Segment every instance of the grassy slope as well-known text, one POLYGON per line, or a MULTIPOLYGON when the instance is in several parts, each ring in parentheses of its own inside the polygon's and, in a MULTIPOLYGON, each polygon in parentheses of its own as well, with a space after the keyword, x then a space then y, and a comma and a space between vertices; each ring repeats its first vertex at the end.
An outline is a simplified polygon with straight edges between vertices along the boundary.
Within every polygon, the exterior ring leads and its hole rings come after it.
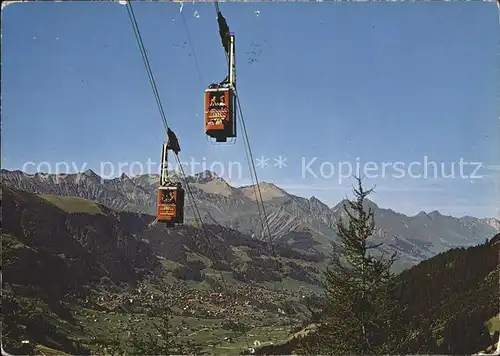
POLYGON ((43 199, 49 202, 65 212, 72 213, 100 214, 102 215, 103 213, 99 206, 95 202, 85 199, 75 197, 67 196, 43 195, 38 195, 43 199))
MULTIPOLYGON (((180 338, 202 344, 207 352, 234 354, 245 350, 257 340, 265 347, 271 342, 275 345, 289 341, 290 320, 276 310, 282 303, 278 293, 272 289, 276 287, 272 282, 256 283, 251 286, 236 280, 227 271, 222 273, 231 290, 239 292, 231 298, 231 305, 217 303, 209 300, 211 288, 206 282, 180 281, 171 274, 182 266, 179 262, 163 259, 164 275, 156 280, 146 283, 145 289, 156 298, 165 299, 173 309, 173 325, 180 325, 182 320, 186 321, 185 330, 180 338), (244 334, 220 326, 228 320, 224 308, 238 311, 238 319, 250 329, 244 334), (259 306, 252 302, 249 307, 244 304, 252 297, 269 303, 268 307, 259 306), (188 302, 187 295, 202 297, 204 301, 188 302), (208 311, 218 315, 207 315, 208 311), (166 294, 164 288, 170 291, 166 294)), ((105 299, 103 309, 91 302, 87 305, 80 303, 73 303, 67 306, 75 320, 71 321, 53 312, 41 301, 34 298, 28 301, 24 298, 19 298, 20 303, 37 302, 42 324, 47 325, 92 350, 96 350, 96 344, 110 338, 115 332, 123 340, 127 340, 126 320, 131 319, 144 326, 143 331, 152 331, 152 322, 156 320, 153 307, 148 306, 151 297, 124 290, 112 292, 101 289, 97 293, 105 299), (125 302, 130 299, 135 299, 131 306, 125 302), (115 306, 112 300, 121 300, 115 306)), ((462 290, 459 283, 453 281, 462 274, 467 280, 474 281, 475 275, 464 274, 468 266, 478 266, 473 260, 482 256, 473 250, 458 249, 439 255, 404 274, 403 278, 416 279, 411 283, 418 291, 416 299, 423 301, 422 305, 413 307, 416 313, 429 309, 436 333, 440 334, 444 325, 453 315, 446 314, 443 321, 437 309, 453 311, 458 307, 475 300, 477 291, 485 292, 481 300, 490 303, 487 293, 492 287, 483 288, 485 280, 490 286, 496 272, 486 273, 488 263, 482 261, 479 284, 470 284, 462 290), (434 304, 440 307, 427 308, 426 303, 434 304), (441 286, 442 291, 438 288, 431 286, 441 286), (467 250, 469 257, 464 257, 467 250)), ((50 196, 39 196, 45 201, 68 213, 104 214, 96 203, 79 198, 50 196)), ((297 300, 301 297, 298 289, 317 290, 317 287, 291 279, 285 279, 284 288, 294 292, 286 298, 297 300)), ((218 278, 220 271, 211 269, 211 261, 191 250, 188 254, 188 261, 199 261, 207 267, 201 272, 218 278)), ((37 348, 47 354, 61 354, 58 350, 67 350, 67 345, 53 338, 51 342, 38 344, 37 348)), ((253 261, 246 246, 232 246, 232 250, 242 265, 253 261)), ((2 241, 11 241, 14 249, 29 248, 12 236, 2 235, 2 241)), ((495 316, 488 321, 489 332, 500 331, 500 320, 495 316)), ((282 261, 292 261, 299 265, 309 264, 300 260, 283 258, 282 261)), ((296 326, 304 315, 300 315, 291 325, 296 326)))
MULTIPOLYGON (((202 344, 207 351, 214 353, 238 353, 244 350, 256 340, 264 343, 269 342, 278 343, 288 337, 289 325, 290 320, 276 311, 281 305, 281 299, 273 289, 273 283, 256 283, 252 288, 247 284, 233 279, 229 273, 223 272, 224 277, 231 290, 243 289, 232 299, 230 308, 238 309, 239 321, 247 325, 249 329, 245 335, 221 328, 220 324, 226 322, 225 313, 220 313, 222 306, 206 300, 199 303, 198 307, 205 315, 207 310, 220 312, 218 317, 211 316, 199 317, 196 312, 190 316, 186 314, 185 298, 179 295, 169 300, 175 312, 173 319, 174 325, 179 324, 182 319, 188 323, 186 331, 182 337, 202 344), (259 301, 267 301, 270 305, 266 308, 258 306, 244 306, 245 298, 257 294, 259 301)), ((151 323, 155 318, 148 308, 127 307, 123 301, 114 306, 109 302, 103 310, 92 302, 87 306, 81 303, 64 304, 71 315, 70 319, 53 312, 45 302, 36 298, 29 298, 28 302, 36 302, 41 306, 37 308, 40 322, 62 334, 70 340, 92 350, 96 350, 96 344, 111 337, 113 333, 117 333, 126 340, 126 330, 120 329, 125 319, 141 320, 145 326, 144 331, 151 330, 151 323)), ((157 296, 163 294, 157 290, 172 284, 180 283, 188 286, 184 288, 192 294, 208 296, 211 287, 204 282, 180 281, 172 276, 172 272, 180 266, 178 262, 162 259, 165 276, 154 282, 149 283, 149 289, 157 296)), ((49 203, 68 213, 104 214, 97 204, 88 200, 78 198, 40 195, 44 203, 49 203)), ((55 339, 43 341, 43 335, 38 335, 35 340, 29 340, 38 350, 48 354, 61 354, 62 350, 68 349, 64 341, 55 339)), ((132 298, 142 298, 129 291, 110 293, 102 289, 96 291, 110 301, 116 297, 124 301, 132 298)), ((219 276, 220 272, 210 268, 211 261, 195 253, 188 253, 188 260, 192 261, 199 260, 208 267, 203 271, 208 275, 219 276)), ((290 279, 284 280, 285 288, 296 292, 298 288, 315 289, 316 287, 290 279)), ((243 265, 252 260, 244 247, 234 247, 233 250, 243 265)), ((9 239, 15 249, 29 248, 14 236, 2 235, 2 241, 9 239)), ((13 296, 17 301, 24 302, 26 298, 13 296)), ((300 264, 304 261, 290 259, 283 259, 300 264)), ((142 307, 146 303, 139 303, 142 307)))

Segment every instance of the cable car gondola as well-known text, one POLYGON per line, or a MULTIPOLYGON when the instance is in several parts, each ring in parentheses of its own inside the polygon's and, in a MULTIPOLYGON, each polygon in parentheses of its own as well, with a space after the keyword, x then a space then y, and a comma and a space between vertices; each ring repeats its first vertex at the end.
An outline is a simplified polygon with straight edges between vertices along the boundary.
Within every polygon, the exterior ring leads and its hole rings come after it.
POLYGON ((227 142, 229 138, 236 138, 236 97, 233 88, 227 84, 212 84, 209 88, 205 90, 205 133, 216 140, 216 142, 227 142))
POLYGON ((225 80, 218 84, 211 84, 205 91, 205 113, 204 122, 205 132, 207 136, 214 138, 216 142, 226 142, 232 138, 236 138, 236 114, 237 106, 235 80, 235 36, 231 33, 222 14, 218 11, 218 19, 221 37, 224 49, 228 58, 228 74, 225 80))
POLYGON ((167 227, 173 227, 177 224, 184 224, 184 190, 180 183, 172 183, 164 186, 160 186, 158 189, 157 220, 157 221, 165 223, 167 227))
POLYGON ((168 128, 168 144, 163 144, 162 155, 162 162, 160 178, 160 183, 157 196, 157 221, 160 222, 165 223, 167 227, 173 227, 177 224, 184 224, 184 200, 185 192, 180 182, 173 182, 168 175, 167 164, 168 166, 168 150, 172 150, 177 154, 180 150, 177 138, 173 132, 168 128))

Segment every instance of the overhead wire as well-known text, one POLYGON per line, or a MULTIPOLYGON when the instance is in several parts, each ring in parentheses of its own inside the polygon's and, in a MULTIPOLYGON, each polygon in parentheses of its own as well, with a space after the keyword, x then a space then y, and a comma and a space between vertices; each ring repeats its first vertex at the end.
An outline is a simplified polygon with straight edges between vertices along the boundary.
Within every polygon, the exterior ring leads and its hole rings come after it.
POLYGON ((195 53, 194 48, 190 34, 185 17, 183 12, 181 11, 180 13, 184 27, 186 31, 186 34, 188 38, 188 43, 189 43, 193 58, 196 69, 201 82, 203 82, 202 74, 197 61, 195 53))
POLYGON ((131 1, 127 1, 126 6, 134 31, 135 36, 140 49, 141 53, 148 75, 158 107, 166 132, 168 129, 168 123, 166 117, 160 98, 157 86, 150 66, 149 61, 138 26, 134 11, 132 6, 131 1))
MULTIPOLYGON (((201 83, 203 83, 204 82, 202 73, 201 72, 196 56, 193 43, 187 23, 186 19, 183 12, 181 11, 180 10, 180 14, 186 33, 193 58, 197 73, 201 83)), ((208 137, 206 137, 207 141, 209 141, 208 137)), ((233 143, 235 142, 230 142, 233 143)))
MULTIPOLYGON (((236 86, 235 84, 235 96, 237 100, 237 105, 239 109, 239 114, 238 116, 242 125, 244 136, 244 146, 247 159, 249 166, 250 176, 254 193, 255 199, 257 205, 258 213, 260 219, 261 229, 262 236, 265 237, 265 230, 266 230, 264 221, 267 222, 267 217, 263 219, 262 217, 263 213, 265 216, 265 211, 263 211, 263 204, 262 195, 260 190, 260 186, 253 161, 253 157, 249 143, 246 127, 242 113, 236 86)), ((217 18, 220 11, 218 1, 214 1, 215 8, 217 18)), ((224 51, 228 67, 229 65, 229 59, 228 54, 224 51)))
MULTIPOLYGON (((241 107, 239 97, 237 93, 237 89, 235 87, 235 93, 238 105, 240 121, 241 121, 243 127, 245 139, 248 147, 249 162, 252 167, 255 178, 254 191, 257 190, 258 196, 254 193, 257 203, 260 200, 261 209, 262 213, 261 217, 262 233, 265 238, 265 231, 267 228, 268 241, 267 239, 268 246, 275 262, 275 267, 278 273, 279 280, 281 288, 283 295, 286 295, 283 280, 283 272, 280 264, 281 262, 277 256, 272 238, 267 214, 265 208, 258 178, 256 171, 252 153, 247 133, 242 110, 241 107)), ((290 327, 291 329, 291 319, 288 313, 287 307, 285 302, 284 311, 289 319, 290 327)), ((274 279, 273 282, 274 285, 274 279)))
MULTIPOLYGON (((237 100, 237 104, 239 109, 239 116, 244 135, 245 151, 249 165, 250 174, 259 216, 261 225, 262 234, 265 239, 266 228, 267 226, 268 238, 268 247, 275 262, 275 267, 278 273, 282 291, 285 294, 281 267, 278 261, 275 249, 272 241, 270 227, 269 229, 268 218, 264 206, 260 185, 256 171, 253 156, 250 145, 242 111, 236 86, 235 87, 235 96, 237 100), (261 218, 263 214, 265 218, 261 218)), ((181 14, 188 39, 193 56, 196 57, 196 56, 187 24, 181 11, 181 14)), ((217 1, 214 2, 217 17, 220 9, 217 1)), ((291 320, 286 307, 284 311, 288 318, 291 326, 291 320)), ((226 61, 229 67, 229 58, 227 53, 225 52, 226 61)), ((197 70, 201 81, 203 79, 198 67, 197 70)), ((275 282, 273 279, 273 284, 276 290, 275 282)), ((197 63, 196 58, 195 58, 195 64, 197 63)))
MULTIPOLYGON (((282 275, 282 271, 280 267, 272 239, 269 224, 268 217, 266 213, 259 180, 256 171, 252 152, 248 137, 246 126, 240 101, 236 86, 235 87, 235 95, 237 100, 239 116, 240 121, 244 135, 244 143, 245 151, 249 165, 250 175, 258 211, 263 237, 265 237, 266 230, 267 228, 268 241, 268 245, 274 258, 276 266, 280 279, 281 288, 284 293, 284 288, 282 275)), ((309 214, 311 213, 310 209, 306 209, 302 203, 297 200, 293 195, 289 201, 294 201, 303 212, 309 214)), ((194 51, 185 19, 184 23, 193 54, 194 57, 194 51)), ((214 1, 214 5, 217 17, 220 10, 218 1, 214 1)), ((229 63, 229 58, 227 53, 225 52, 226 61, 229 63)), ((325 227, 331 228, 330 224, 326 224, 325 227)), ((286 212, 287 208, 282 207, 286 212)), ((195 65, 197 62, 195 59, 195 65)))
MULTIPOLYGON (((282 291, 284 295, 286 295, 283 280, 283 275, 279 261, 273 243, 267 215, 266 213, 259 181, 255 167, 254 160, 247 132, 242 109, 236 84, 234 87, 240 121, 242 125, 242 129, 244 136, 245 149, 247 156, 253 188, 260 218, 263 237, 265 237, 266 229, 267 227, 268 241, 268 246, 275 262, 275 267, 277 271, 282 291)), ((217 18, 220 12, 220 8, 217 0, 214 3, 217 18)), ((285 304, 285 312, 289 320, 291 328, 291 320, 285 304)), ((230 66, 228 54, 225 52, 228 65, 230 66)))
MULTIPOLYGON (((236 96, 240 123, 242 124, 242 128, 244 136, 245 149, 249 166, 253 189, 259 212, 259 216, 264 215, 263 221, 265 221, 267 226, 268 233, 269 239, 271 235, 268 224, 261 192, 259 180, 255 169, 254 160, 247 132, 242 110, 238 93, 236 85, 235 86, 235 98, 236 96)), ((218 1, 215 1, 214 3, 216 11, 216 16, 220 11, 218 1)), ((262 226, 262 234, 265 235, 265 228, 266 227, 262 226)), ((226 59, 229 66, 229 58, 226 52, 226 59)), ((263 224, 262 219, 261 220, 261 224, 263 224)))
MULTIPOLYGON (((149 80, 152 87, 155 98, 166 132, 168 132, 169 129, 167 120, 161 101, 154 77, 140 32, 131 1, 127 1, 126 4, 127 10, 142 57, 145 66, 147 71, 149 80)), ((216 260, 216 255, 214 251, 210 240, 209 235, 200 213, 190 186, 180 160, 178 153, 175 154, 187 191, 192 203, 195 216, 195 221, 199 221, 203 235, 206 241, 208 249, 211 253, 213 262, 216 260)), ((221 271, 219 269, 219 273, 226 295, 229 295, 226 281, 221 271)), ((245 341, 248 348, 250 347, 245 333, 245 341)), ((199 70, 198 72, 201 79, 201 73, 199 70)), ((235 334, 237 332, 233 330, 235 334)))
MULTIPOLYGON (((195 53, 194 48, 189 31, 183 12, 181 10, 181 15, 188 39, 191 50, 194 58, 194 62, 200 79, 202 82, 203 80, 198 64, 195 53)), ((245 144, 245 149, 248 161, 252 162, 254 161, 250 150, 249 150, 245 144)), ((310 211, 308 212, 298 200, 291 196, 291 200, 295 201, 299 206, 302 211, 306 213, 311 213, 310 211)), ((250 172, 255 197, 257 202, 257 193, 255 183, 252 172, 250 172)), ((246 126, 244 120, 241 120, 242 114, 240 114, 240 122, 242 122, 242 126, 246 137, 248 138, 246 131, 246 126)), ((218 1, 214 2, 216 13, 217 16, 220 11, 218 1)), ((259 216, 261 214, 260 210, 260 205, 257 203, 259 216)), ((239 97, 240 96, 236 95, 238 101, 238 105, 241 111, 241 107, 239 103, 239 97)), ((229 58, 225 52, 226 59, 229 64, 229 58)), ((261 199, 261 205, 263 202, 261 199)), ((264 228, 262 225, 262 231, 264 228)))
MULTIPOLYGON (((188 27, 188 26, 183 13, 181 11, 181 15, 183 22, 184 28, 185 28, 193 58, 199 78, 201 83, 203 83, 203 78, 202 74, 198 65, 198 61, 196 59, 196 55, 188 27)), ((243 334, 247 348, 251 348, 245 331, 245 333, 243 334)), ((225 280, 222 274, 222 272, 220 272, 221 279, 222 279, 225 284, 225 280)), ((190 188, 188 185, 189 194, 192 196, 192 193, 190 188)), ((202 221, 202 218, 200 213, 199 216, 200 221, 202 221)), ((204 229, 204 225, 202 222, 202 226, 204 229)), ((194 196, 192 199, 193 199, 194 202, 194 196)), ((183 170, 182 166, 181 169, 183 170)), ((234 329, 233 332, 235 333, 234 329)))
MULTIPOLYGON (((242 126, 244 129, 244 137, 246 138, 246 142, 244 139, 245 156, 246 155, 248 163, 248 168, 250 172, 250 179, 252 183, 252 188, 254 193, 255 199, 257 206, 257 210, 261 226, 261 233, 265 236, 265 229, 262 217, 262 211, 261 207, 259 203, 259 194, 257 194, 257 187, 260 191, 260 187, 258 183, 253 177, 257 174, 252 171, 253 158, 249 149, 248 138, 246 132, 246 128, 243 121, 242 126)), ((220 10, 218 1, 214 1, 215 10, 215 14, 218 19, 220 10)), ((229 57, 226 51, 224 51, 226 62, 229 68, 229 57)), ((235 87, 235 95, 238 101, 238 107, 239 105, 239 101, 238 96, 236 90, 236 84, 235 87)), ((240 119, 240 123, 242 122, 241 115, 237 115, 240 119)), ((276 290, 276 285, 273 279, 273 285, 276 290)), ((232 68, 228 69, 232 71, 232 68)), ((255 171, 255 166, 253 166, 253 167, 255 171)))

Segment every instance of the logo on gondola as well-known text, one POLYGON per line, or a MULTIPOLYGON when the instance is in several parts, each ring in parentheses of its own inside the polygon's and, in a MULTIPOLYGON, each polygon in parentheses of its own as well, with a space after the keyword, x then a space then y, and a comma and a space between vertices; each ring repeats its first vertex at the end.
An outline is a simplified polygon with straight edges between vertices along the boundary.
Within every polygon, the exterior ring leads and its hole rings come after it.
POLYGON ((210 100, 209 106, 210 108, 217 107, 226 107, 225 96, 224 92, 219 94, 212 94, 210 100))
POLYGON ((225 123, 231 121, 230 114, 228 98, 229 92, 211 92, 208 96, 207 106, 206 113, 206 126, 215 126, 224 127, 225 123))
POLYGON ((162 196, 162 203, 165 204, 175 204, 176 202, 176 194, 174 191, 166 190, 164 190, 162 196))
POLYGON ((224 120, 229 120, 228 113, 228 108, 225 101, 225 96, 223 92, 219 94, 215 94, 211 96, 209 106, 208 119, 210 120, 206 123, 211 126, 216 125, 222 125, 224 120))

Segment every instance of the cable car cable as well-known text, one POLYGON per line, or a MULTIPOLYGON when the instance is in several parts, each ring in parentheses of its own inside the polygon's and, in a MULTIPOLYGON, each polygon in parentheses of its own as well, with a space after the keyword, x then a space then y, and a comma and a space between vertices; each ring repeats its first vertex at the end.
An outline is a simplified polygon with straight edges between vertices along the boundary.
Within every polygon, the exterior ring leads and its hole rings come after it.
MULTIPOLYGON (((274 258, 276 267, 279 277, 282 291, 285 296, 286 293, 284 287, 281 267, 280 267, 272 239, 268 221, 261 192, 260 185, 256 171, 252 153, 247 132, 239 97, 237 89, 235 84, 234 88, 236 97, 240 120, 243 126, 244 140, 246 144, 246 149, 248 149, 247 156, 251 170, 255 176, 256 184, 254 184, 254 192, 257 203, 263 231, 261 232, 265 235, 264 221, 267 228, 268 236, 268 245, 274 258), (258 201, 260 199, 263 217, 261 216, 258 201), (255 186, 258 191, 258 198, 255 190, 255 186)), ((217 17, 222 16, 218 3, 218 1, 214 1, 214 4, 217 17)), ((291 319, 285 306, 285 312, 289 320, 290 326, 291 328, 291 319)), ((222 32, 220 29, 221 38, 224 48, 224 39, 222 36, 222 32)), ((226 53, 226 58, 229 66, 229 60, 227 50, 226 53)), ((252 181, 253 181, 252 173, 251 175, 252 181)))
MULTIPOLYGON (((178 156, 176 156, 181 171, 184 178, 186 187, 191 198, 192 202, 196 208, 197 220, 198 218, 203 232, 203 234, 207 243, 207 246, 211 253, 212 257, 212 261, 216 261, 216 255, 213 248, 212 249, 212 244, 208 236, 209 235, 198 208, 195 202, 195 199, 185 173, 178 156)), ((228 297, 230 295, 228 285, 227 287, 227 282, 224 276, 219 269, 219 273, 225 293, 228 297)), ((245 332, 244 334, 244 338, 246 345, 249 350, 250 345, 245 332)), ((233 329, 233 334, 237 340, 238 336, 236 333, 236 330, 233 329)))
MULTIPOLYGON (((131 1, 127 1, 127 9, 129 16, 136 38, 148 75, 153 91, 162 119, 165 129, 168 133, 169 128, 165 113, 162 106, 161 101, 152 70, 149 61, 143 41, 141 36, 138 25, 132 5, 131 1)), ((193 200, 193 205, 195 212, 195 218, 200 215, 195 202, 193 200)), ((182 168, 178 154, 176 153, 176 158, 181 168, 184 179, 186 178, 182 168)), ((185 182, 188 188, 190 186, 185 182)))
MULTIPOLYGON (((268 245, 274 258, 276 267, 280 279, 281 289, 285 295, 282 273, 274 247, 269 226, 267 215, 265 209, 259 182, 254 163, 245 123, 237 89, 235 84, 235 94, 237 101, 239 112, 244 134, 244 139, 246 146, 247 160, 248 158, 251 173, 252 183, 254 183, 254 191, 261 221, 262 231, 263 235, 265 235, 265 229, 263 221, 264 221, 267 228, 268 236, 268 245), (253 181, 253 175, 255 175, 256 185, 253 181), (259 201, 260 200, 261 207, 260 208, 259 201), (260 211, 262 207, 262 215, 260 211), (263 214, 265 218, 261 218, 263 214), (258 190, 258 196, 256 195, 258 190)), ((222 17, 219 6, 217 1, 214 2, 217 18, 222 17)), ((222 36, 223 31, 220 28, 219 32, 224 46, 224 39, 222 36)), ((221 22, 222 22, 227 26, 225 19, 219 22, 219 27, 221 22)), ((226 59, 229 65, 229 59, 226 51, 226 59)), ((290 317, 286 311, 290 324, 291 324, 290 317)))
MULTIPOLYGON (((154 78, 145 49, 132 6, 131 2, 129 0, 127 3, 127 9, 129 9, 129 14, 139 46, 148 73, 153 90, 165 128, 168 132, 168 124, 159 95, 154 78)), ((195 220, 199 220, 209 247, 211 248, 212 244, 208 238, 208 234, 203 222, 202 218, 189 185, 187 181, 186 176, 179 158, 177 152, 175 155, 180 168, 182 173, 183 179, 188 191, 188 193, 192 199, 193 208, 195 216, 195 220)), ((221 277, 224 283, 224 278, 221 273, 221 277)), ((215 255, 212 249, 212 253, 215 257, 215 255)))
POLYGON ((198 75, 201 81, 202 83, 203 81, 202 75, 201 73, 195 53, 193 44, 191 38, 188 28, 186 20, 183 12, 181 12, 180 15, 181 15, 184 26, 188 39, 188 40, 191 50, 198 75))
MULTIPOLYGON (((256 174, 254 165, 254 172, 253 174, 251 166, 249 164, 250 173, 252 180, 254 192, 259 213, 259 215, 262 227, 263 234, 265 234, 265 227, 263 226, 261 208, 259 204, 258 194, 255 190, 256 186, 252 175, 256 174)), ((184 19, 184 24, 190 45, 192 49, 193 56, 196 56, 192 43, 191 37, 189 35, 189 30, 187 24, 184 19)), ((245 146, 245 149, 248 161, 253 163, 251 156, 251 151, 249 152, 247 146, 245 146)), ((200 79, 203 82, 201 73, 199 72, 199 68, 197 68, 200 79)), ((228 61, 229 63, 229 59, 227 51, 225 53, 227 62, 228 61)), ((248 342, 246 337, 246 333, 244 333, 246 343, 249 348, 248 342)), ((281 281, 281 275, 279 269, 278 271, 281 281)), ((277 263, 275 253, 274 255, 275 259, 275 263, 277 263)), ((275 281, 273 281, 275 288, 276 289, 275 281)), ((195 64, 197 63, 196 58, 195 58, 195 64)), ((262 196, 260 200, 262 201, 262 196)), ((216 14, 219 16, 219 13, 216 14)), ((225 19, 223 22, 225 23, 225 19)), ((222 31, 219 32, 222 33, 222 31)), ((283 284, 282 287, 283 290, 283 284)))
MULTIPOLYGON (((261 225, 261 233, 265 238, 265 228, 262 216, 263 214, 261 206, 263 203, 261 199, 262 195, 258 193, 257 188, 260 193, 260 186, 257 179, 255 169, 254 165, 252 172, 253 158, 251 152, 249 149, 248 136, 246 133, 246 127, 243 120, 241 120, 242 117, 240 113, 240 121, 245 129, 244 132, 244 136, 246 140, 244 144, 245 151, 249 165, 250 176, 255 197, 255 200, 261 225), (254 178, 255 175, 256 181, 254 178)), ((226 48, 224 35, 229 29, 225 20, 225 19, 222 20, 219 18, 223 17, 221 12, 217 1, 213 2, 215 6, 216 16, 219 26, 219 33, 221 37, 223 47, 227 63, 229 64, 229 57, 228 52, 226 48), (224 27, 224 29, 221 28, 221 23, 224 27)), ((239 106, 239 99, 236 90, 236 85, 235 87, 235 95, 238 101, 239 106)), ((276 290, 276 285, 274 281, 273 282, 274 287, 276 290)), ((270 247, 268 240, 268 248, 270 247)), ((274 254, 274 258, 276 261, 276 257, 274 254)), ((241 114, 241 107, 240 112, 241 114)))
MULTIPOLYGON (((212 256, 212 261, 217 261, 216 255, 212 246, 212 243, 208 237, 209 235, 198 208, 193 194, 185 173, 179 158, 178 155, 176 155, 179 166, 189 195, 194 206, 196 211, 195 216, 195 220, 199 221, 203 234, 202 234, 205 238, 207 245, 209 251, 212 256)), ((227 285, 227 281, 221 271, 219 269, 219 275, 221 279, 223 288, 227 296, 230 296, 229 289, 227 285)), ((244 338, 246 345, 249 350, 250 345, 245 332, 244 334, 244 338)), ((232 329, 235 340, 239 336, 236 334, 236 330, 232 329)))
POLYGON ((133 27, 137 42, 139 46, 148 75, 158 107, 166 132, 168 129, 168 125, 165 113, 163 109, 158 91, 150 65, 146 50, 143 43, 133 9, 131 1, 127 1, 127 10, 133 27))
MULTIPOLYGON (((128 12, 136 37, 137 42, 139 46, 144 63, 152 86, 156 101, 158 105, 161 117, 167 132, 169 128, 168 124, 159 95, 154 78, 144 46, 132 6, 131 2, 127 0, 127 8, 128 12)), ((185 184, 188 189, 188 193, 191 191, 188 183, 183 169, 178 154, 175 154, 178 163, 181 170, 182 174, 185 184)), ((195 212, 195 219, 199 219, 201 215, 198 208, 193 196, 192 193, 190 195, 193 199, 193 208, 195 212)), ((207 241, 210 248, 212 245, 205 230, 204 230, 207 241)), ((200 223, 203 227, 203 222, 200 218, 200 223)), ((224 280, 223 276, 221 275, 222 279, 224 280)))
MULTIPOLYGON (((259 204, 259 196, 261 205, 263 210, 263 204, 262 195, 260 190, 260 186, 254 164, 253 163, 253 155, 252 155, 245 124, 244 119, 242 115, 242 111, 236 86, 235 84, 235 95, 236 97, 240 115, 239 116, 243 127, 244 137, 246 140, 245 145, 245 149, 247 157, 249 164, 250 174, 259 215, 261 217, 262 233, 265 234, 265 227, 263 226, 262 219, 261 207, 259 204), (259 194, 258 195, 256 189, 258 189, 259 194)), ((214 3, 217 17, 222 16, 217 0, 214 3)), ((226 60, 229 65, 229 57, 227 51, 225 51, 226 60)), ((220 37, 223 42, 223 48, 224 46, 224 38, 220 37)), ((218 33, 222 34, 221 29, 218 33)), ((224 18, 224 24, 227 26, 224 18)))
MULTIPOLYGON (((180 161, 177 155, 177 161, 181 170, 182 174, 184 178, 186 187, 193 203, 196 207, 196 210, 200 224, 204 234, 207 244, 207 246, 211 253, 212 257, 212 261, 216 261, 216 255, 212 246, 210 239, 208 239, 208 232, 202 218, 199 210, 196 204, 194 196, 187 180, 186 175, 180 161)), ((222 273, 219 269, 219 275, 221 279, 223 288, 227 296, 230 296, 228 285, 227 287, 227 282, 222 273)), ((250 348, 250 344, 248 341, 246 331, 243 335, 245 340, 245 343, 248 349, 250 348)), ((232 329, 232 330, 236 340, 239 336, 236 334, 236 330, 232 329)))
MULTIPOLYGON (((247 158, 252 167, 251 170, 251 176, 252 182, 254 186, 254 192, 259 211, 259 215, 261 215, 260 212, 261 208, 258 203, 260 197, 260 203, 262 206, 262 213, 267 226, 268 234, 269 241, 271 241, 271 235, 269 225, 267 221, 267 216, 265 210, 261 192, 260 185, 256 171, 254 163, 253 156, 251 149, 241 106, 237 89, 235 84, 235 94, 237 101, 240 120, 242 124, 244 136, 246 142, 245 149, 247 154, 247 158), (256 184, 255 184, 253 180, 254 175, 256 184), (257 194, 256 188, 258 191, 258 197, 257 194), (253 175, 252 173, 252 169, 253 167, 253 175)), ((215 9, 217 17, 222 16, 219 6, 218 1, 214 1, 215 9)), ((270 246, 276 261, 276 256, 272 242, 270 246)), ((280 276, 280 280, 283 290, 284 288, 280 270, 278 270, 280 276)), ((224 38, 222 38, 223 29, 220 29, 221 39, 223 42, 224 47, 224 38)), ((229 65, 229 60, 227 50, 226 53, 226 59, 229 65)), ((265 234, 265 228, 266 227, 262 226, 262 233, 265 234)), ((222 22, 227 26, 225 19, 222 22)), ((262 222, 262 217, 261 220, 261 225, 263 225, 262 222)), ((279 268, 278 263, 277 266, 279 268)))
MULTIPOLYGON (((260 191, 260 184, 258 180, 255 168, 253 164, 253 158, 249 144, 248 137, 246 133, 246 127, 240 111, 239 117, 243 127, 245 128, 244 133, 244 146, 248 164, 251 181, 257 207, 261 228, 261 232, 263 237, 265 237, 266 228, 264 222, 265 220, 267 224, 267 217, 262 218, 263 214, 265 217, 265 211, 263 205, 262 195, 260 191)), ((269 237, 267 243, 276 264, 276 255, 272 253, 273 249, 270 243, 270 233, 268 227, 268 235, 269 237)), ((276 284, 273 279, 273 286, 276 291, 276 284)), ((227 53, 226 54, 226 59, 229 60, 227 53)), ((237 93, 235 96, 238 99, 237 93)), ((282 284, 282 282, 280 276, 280 280, 282 284)), ((236 94, 236 87, 235 92, 236 94)), ((239 100, 238 103, 239 106, 239 100)))
MULTIPOLYGON (((196 56, 194 48, 187 24, 187 23, 182 12, 181 14, 186 32, 193 56, 194 62, 195 63, 199 78, 201 83, 203 83, 203 77, 197 63, 196 56)), ((223 272, 218 271, 225 287, 226 292, 228 295, 227 290, 226 281, 222 273, 223 272)), ((205 234, 207 234, 201 215, 198 209, 198 217, 201 223, 202 228, 205 230, 205 234)), ((243 334, 247 348, 251 348, 249 342, 247 338, 247 334, 246 332, 243 334)), ((188 190, 188 195, 189 193, 191 197, 194 202, 194 197, 192 192, 188 184, 186 182, 186 186, 188 190)), ((236 338, 237 338, 236 330, 232 330, 236 338)), ((179 165, 181 168, 182 173, 183 169, 179 161, 179 165)), ((215 261, 215 255, 213 259, 215 261)), ((183 173, 184 177, 186 175, 183 173)))
MULTIPOLYGON (((256 183, 254 186, 254 192, 255 190, 255 186, 259 194, 258 198, 256 194, 256 201, 260 198, 260 202, 262 211, 263 219, 261 215, 261 225, 264 225, 264 221, 267 229, 268 239, 268 246, 273 257, 275 262, 275 267, 278 273, 280 284, 284 296, 286 294, 283 281, 283 275, 282 270, 280 265, 281 261, 277 256, 272 238, 267 215, 264 204, 260 187, 260 183, 258 179, 251 149, 248 137, 246 130, 246 126, 244 120, 243 114, 239 100, 237 89, 235 88, 237 103, 238 101, 238 108, 240 116, 240 120, 242 124, 244 132, 244 137, 248 147, 248 153, 250 157, 249 161, 253 169, 255 176, 256 183)), ((289 320, 290 328, 292 324, 291 318, 287 310, 286 301, 284 310, 289 320)), ((265 235, 265 228, 263 227, 262 235, 265 235)))
MULTIPOLYGON (((251 150, 244 120, 237 90, 236 85, 234 86, 237 102, 239 109, 239 114, 240 122, 242 123, 245 141, 245 150, 249 164, 250 175, 251 179, 259 215, 261 221, 261 225, 262 233, 265 237, 265 231, 266 229, 263 221, 267 221, 267 217, 262 218, 262 214, 266 215, 264 209, 264 205, 260 188, 260 184, 258 179, 253 160, 253 156, 251 150)), ((216 12, 216 16, 219 20, 219 17, 223 17, 218 4, 218 0, 214 2, 216 12)), ((229 66, 229 57, 224 45, 224 39, 222 36, 223 31, 219 28, 219 32, 221 35, 221 39, 223 42, 223 46, 225 50, 226 61, 227 61, 229 66)), ((267 223, 268 231, 268 237, 270 241, 271 239, 270 229, 267 223)), ((221 22, 222 22, 227 26, 225 19, 219 22, 219 27, 221 22)), ((282 278, 280 273, 280 280, 283 288, 282 278)), ((276 256, 273 252, 274 258, 276 262, 276 256)), ((274 251, 274 248, 271 250, 274 251)))
MULTIPOLYGON (((153 91, 165 129, 168 133, 168 124, 154 79, 147 55, 133 10, 131 2, 127 0, 127 9, 134 31, 135 36, 144 62, 153 91)), ((180 161, 178 153, 175 153, 177 161, 181 170, 182 177, 192 201, 193 209, 195 212, 195 220, 199 219, 202 230, 207 243, 207 247, 215 258, 215 254, 205 226, 188 182, 184 170, 180 161)), ((226 281, 221 271, 219 272, 226 295, 229 295, 226 281)), ((245 333, 245 341, 248 348, 250 347, 245 333)), ((233 330, 236 336, 236 331, 233 330)))

